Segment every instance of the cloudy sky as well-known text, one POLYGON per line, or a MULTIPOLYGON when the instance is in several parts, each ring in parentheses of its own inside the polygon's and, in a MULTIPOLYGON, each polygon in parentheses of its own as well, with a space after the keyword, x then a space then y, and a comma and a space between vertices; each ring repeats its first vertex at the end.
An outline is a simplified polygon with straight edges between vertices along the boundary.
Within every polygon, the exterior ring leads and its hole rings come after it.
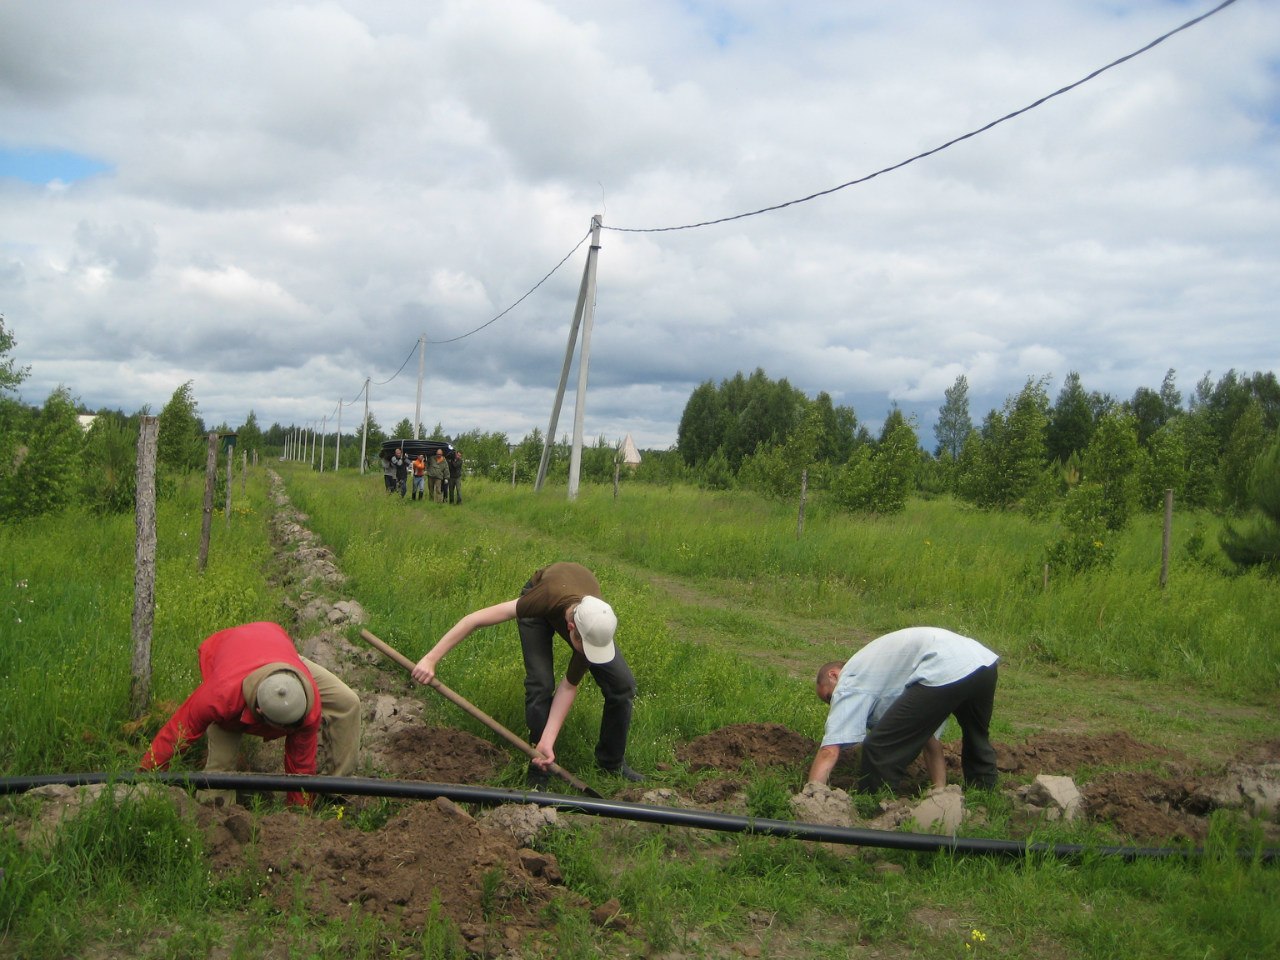
MULTIPOLYGON (((965 374, 975 422, 1034 376, 1048 376, 1051 398, 1072 369, 1087 388, 1126 398, 1174 369, 1185 396, 1203 375, 1280 368, 1280 3, 1244 0, 1068 93, 940 153, 818 199, 716 225, 666 232, 619 232, 725 218, 807 196, 887 168, 1030 104, 1212 9, 1216 0, 907 0, 891 4, 836 0, 442 0, 202 3, 11 0, 0 5, 0 311, 30 374, 20 396, 38 404, 60 383, 90 407, 157 410, 188 379, 207 424, 328 422, 371 381, 370 410, 385 428, 415 414, 419 336, 428 338, 422 420, 454 433, 476 428, 520 436, 547 427, 586 257, 591 216, 604 219, 584 434, 667 448, 693 388, 759 367, 813 396, 824 390, 876 430, 893 403, 915 416, 926 448, 945 389, 965 374), (490 323, 571 254, 561 267, 502 318, 490 323)), ((557 433, 572 430, 576 365, 557 433)), ((358 421, 362 400, 342 409, 344 431, 358 421)))

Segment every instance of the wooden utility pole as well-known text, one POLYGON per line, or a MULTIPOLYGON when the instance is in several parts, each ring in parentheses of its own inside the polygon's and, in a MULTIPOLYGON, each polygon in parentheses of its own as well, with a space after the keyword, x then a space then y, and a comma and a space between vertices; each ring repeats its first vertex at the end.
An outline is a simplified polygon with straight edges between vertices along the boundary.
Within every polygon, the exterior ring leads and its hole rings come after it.
POLYGON ((206 568, 209 550, 211 527, 217 468, 217 432, 208 433, 207 444, 206 479, 203 505, 202 526, 198 560, 198 571, 203 572, 206 568))
POLYGON ((142 416, 137 451, 135 525, 135 580, 132 618, 131 717, 137 720, 145 711, 150 699, 151 669, 151 647, 154 618, 156 551, 156 472, 158 417, 142 416))

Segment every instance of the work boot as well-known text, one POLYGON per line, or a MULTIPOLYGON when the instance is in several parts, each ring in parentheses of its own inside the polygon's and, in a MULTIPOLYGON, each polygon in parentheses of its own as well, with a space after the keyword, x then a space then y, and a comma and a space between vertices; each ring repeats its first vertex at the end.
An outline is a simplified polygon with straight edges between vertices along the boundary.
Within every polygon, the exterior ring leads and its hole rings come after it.
POLYGON ((525 779, 527 789, 535 791, 545 791, 549 790, 550 775, 549 771, 544 770, 532 764, 528 766, 525 779))
POLYGON ((626 780, 633 782, 644 782, 647 778, 642 774, 629 767, 624 761, 618 768, 610 768, 600 767, 604 772, 614 776, 618 776, 626 780))

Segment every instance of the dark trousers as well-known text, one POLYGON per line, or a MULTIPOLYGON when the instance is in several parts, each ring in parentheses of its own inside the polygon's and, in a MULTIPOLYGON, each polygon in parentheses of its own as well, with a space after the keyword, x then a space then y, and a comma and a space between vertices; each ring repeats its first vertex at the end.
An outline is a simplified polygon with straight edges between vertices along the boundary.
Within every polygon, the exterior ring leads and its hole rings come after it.
MULTIPOLYGON (((606 664, 589 664, 590 672, 602 692, 604 703, 595 754, 596 762, 605 769, 616 771, 623 763, 636 690, 635 678, 619 650, 614 659, 606 664)), ((518 624, 526 673, 525 686, 525 708, 531 743, 537 744, 544 732, 556 686, 553 657, 556 632, 547 620, 539 618, 520 618, 518 624)))
POLYGON ((460 486, 460 478, 449 477, 447 495, 448 502, 453 503, 461 504, 462 500, 460 486))
POLYGON ((917 683, 907 687, 868 735, 862 746, 861 769, 858 788, 873 792, 885 783, 896 791, 904 778, 908 765, 919 755, 928 739, 948 716, 955 715, 962 731, 962 767, 966 785, 990 789, 994 787, 998 776, 995 751, 989 740, 989 729, 998 677, 997 665, 980 668, 961 680, 942 686, 927 686, 917 683))

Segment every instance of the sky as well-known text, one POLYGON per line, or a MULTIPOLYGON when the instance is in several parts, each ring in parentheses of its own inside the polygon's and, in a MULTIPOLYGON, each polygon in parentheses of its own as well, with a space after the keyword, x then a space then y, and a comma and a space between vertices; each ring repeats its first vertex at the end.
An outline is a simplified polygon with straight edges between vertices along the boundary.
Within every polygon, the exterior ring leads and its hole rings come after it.
MULTIPOLYGON (((894 405, 913 418, 926 449, 946 390, 965 375, 974 422, 1041 376, 1052 399, 1073 370, 1084 387, 1125 399, 1173 371, 1185 397, 1205 374, 1280 370, 1280 3, 1243 0, 1082 85, 947 149, 824 196, 753 216, 738 216, 829 190, 893 166, 1036 102, 1215 7, 1215 0, 905 0, 898 2, 724 0, 387 0, 171 2, 15 0, 0 5, 0 313, 16 344, 9 357, 31 370, 18 395, 37 405, 61 384, 88 407, 157 412, 187 380, 206 424, 313 424, 352 433, 365 404, 384 430, 416 415, 420 337, 425 339, 421 416, 425 429, 501 431, 514 441, 548 426, 587 258, 592 216, 602 217, 583 436, 665 450, 695 387, 758 369, 813 396, 825 391, 875 433, 894 405), (729 219, 726 223, 662 232, 625 231, 729 219)), ((556 435, 572 432, 580 361, 574 361, 556 435)))

